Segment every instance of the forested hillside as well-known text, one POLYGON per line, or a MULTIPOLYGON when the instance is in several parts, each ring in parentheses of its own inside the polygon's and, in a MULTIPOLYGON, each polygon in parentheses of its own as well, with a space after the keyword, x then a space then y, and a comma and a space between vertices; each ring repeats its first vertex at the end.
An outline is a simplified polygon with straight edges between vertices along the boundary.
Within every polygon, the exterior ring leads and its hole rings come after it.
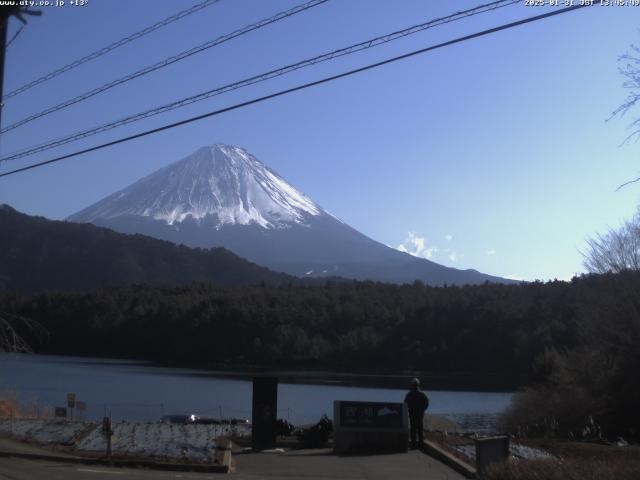
POLYGON ((197 365, 249 365, 378 370, 420 370, 435 383, 462 388, 511 388, 527 384, 544 374, 536 366, 552 351, 562 354, 611 343, 613 353, 640 337, 640 274, 630 273, 586 277, 567 283, 563 282, 430 288, 419 283, 401 286, 365 282, 350 284, 328 283, 324 286, 220 287, 204 284, 175 288, 168 287, 136 286, 79 293, 46 292, 31 296, 5 295, 0 297, 1 311, 37 320, 50 332, 48 338, 35 346, 37 352, 134 357, 197 365))
POLYGON ((41 217, 33 217, 18 212, 6 205, 0 206, 0 291, 34 292, 44 289, 75 290, 86 290, 99 287, 128 285, 135 283, 182 285, 197 281, 203 281, 225 285, 244 285, 265 283, 274 284, 286 283, 294 279, 284 274, 276 273, 245 260, 223 248, 209 249, 194 249, 139 235, 125 235, 91 225, 47 220, 41 217))

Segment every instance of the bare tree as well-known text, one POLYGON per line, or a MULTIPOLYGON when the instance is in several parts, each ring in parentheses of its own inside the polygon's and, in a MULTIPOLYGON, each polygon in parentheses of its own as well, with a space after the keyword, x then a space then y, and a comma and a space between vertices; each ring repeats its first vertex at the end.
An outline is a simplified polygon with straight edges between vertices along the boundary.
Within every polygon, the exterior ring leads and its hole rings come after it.
MULTIPOLYGON (((640 48, 631 44, 629 52, 619 57, 619 62, 625 64, 618 69, 625 78, 622 86, 630 91, 625 100, 617 109, 612 112, 610 118, 617 116, 623 116, 628 113, 630 109, 637 105, 640 100, 640 48)), ((640 136, 640 118, 636 118, 628 127, 633 131, 624 141, 629 141, 640 136)))
MULTIPOLYGON (((640 48, 632 44, 627 53, 619 57, 619 62, 623 65, 618 69, 625 79, 622 86, 630 91, 623 103, 616 109, 612 113, 609 120, 615 117, 624 117, 633 107, 637 106, 640 101, 640 48)), ((640 116, 631 121, 627 128, 632 132, 625 138, 624 143, 640 140, 640 116)), ((635 183, 640 181, 640 176, 618 186, 618 190, 630 184, 635 183)))
MULTIPOLYGON (((640 270, 640 206, 632 219, 626 222, 619 229, 611 229, 607 232, 587 239, 587 250, 582 252, 584 267, 591 273, 619 272, 626 270, 640 270)), ((623 103, 616 109, 612 113, 608 120, 617 117, 623 117, 640 103, 640 47, 631 44, 628 52, 617 59, 622 64, 618 70, 625 79, 622 86, 630 91, 623 103)), ((622 144, 640 140, 640 116, 631 121, 627 128, 631 131, 622 144)), ((620 185, 617 190, 634 183, 640 182, 640 176, 620 185)))
POLYGON ((626 270, 640 270, 640 207, 632 219, 626 222, 619 229, 611 229, 604 234, 599 234, 594 237, 587 239, 588 248, 583 254, 584 259, 583 264, 590 273, 620 272, 626 270))
POLYGON ((0 351, 21 352, 32 352, 31 348, 18 331, 28 331, 38 338, 46 334, 46 330, 37 322, 21 317, 0 312, 0 351))

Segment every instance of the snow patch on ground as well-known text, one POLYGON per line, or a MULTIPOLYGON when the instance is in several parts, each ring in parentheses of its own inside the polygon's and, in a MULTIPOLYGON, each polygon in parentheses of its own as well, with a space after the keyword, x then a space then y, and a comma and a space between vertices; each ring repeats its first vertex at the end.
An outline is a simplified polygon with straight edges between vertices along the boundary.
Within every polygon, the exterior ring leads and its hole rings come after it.
MULTIPOLYGON (((515 443, 510 443, 509 447, 510 455, 517 458, 524 459, 550 459, 554 457, 544 450, 538 449, 515 443)), ((474 464, 476 460, 476 454, 475 445, 457 445, 452 447, 452 448, 466 457, 474 464)))
MULTIPOLYGON (((216 447, 216 438, 222 436, 228 436, 240 433, 237 427, 226 425, 181 424, 122 422, 113 425, 112 452, 117 455, 137 455, 168 458, 202 462, 210 460, 216 447)), ((94 429, 91 433, 82 439, 76 448, 81 451, 102 452, 106 450, 106 438, 100 429, 94 429)))
POLYGON ((548 459, 555 458, 551 454, 543 450, 522 445, 518 444, 510 444, 510 451, 511 455, 518 458, 529 459, 548 459))
POLYGON ((13 419, 15 420, 0 420, 0 433, 4 434, 8 434, 26 441, 33 441, 39 443, 50 443, 66 445, 70 445, 87 427, 93 425, 82 422, 76 422, 64 420, 13 419))
MULTIPOLYGON (((241 425, 217 424, 181 424, 161 423, 122 422, 113 424, 112 451, 113 455, 156 457, 195 462, 212 462, 216 445, 216 438, 223 436, 249 436, 251 432, 250 427, 241 425)), ((75 445, 74 450, 80 452, 106 452, 106 438, 102 431, 102 426, 95 423, 79 421, 34 419, 32 420, 0 420, 0 434, 10 435, 22 440, 46 444, 75 445)))

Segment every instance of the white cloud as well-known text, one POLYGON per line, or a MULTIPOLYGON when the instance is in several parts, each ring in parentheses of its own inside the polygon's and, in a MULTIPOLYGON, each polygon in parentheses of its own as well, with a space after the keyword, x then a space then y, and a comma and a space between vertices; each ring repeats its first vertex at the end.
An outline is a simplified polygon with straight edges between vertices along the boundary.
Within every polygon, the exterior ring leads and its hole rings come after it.
POLYGON ((438 248, 434 246, 427 249, 423 252, 423 256, 428 259, 432 257, 434 254, 438 252, 438 248))
POLYGON ((456 251, 452 251, 449 255, 449 260, 453 262, 456 262, 460 257, 461 259, 461 255, 459 255, 456 251))
POLYGON ((444 238, 448 241, 449 241, 449 242, 453 240, 453 236, 450 234, 446 234, 444 238))
POLYGON ((485 251, 486 255, 491 256, 496 254, 497 253, 495 249, 490 249, 490 250, 485 251))
POLYGON ((429 259, 439 250, 436 246, 428 246, 424 237, 420 237, 414 232, 409 231, 404 242, 396 247, 399 251, 407 253, 417 257, 421 257, 429 259))

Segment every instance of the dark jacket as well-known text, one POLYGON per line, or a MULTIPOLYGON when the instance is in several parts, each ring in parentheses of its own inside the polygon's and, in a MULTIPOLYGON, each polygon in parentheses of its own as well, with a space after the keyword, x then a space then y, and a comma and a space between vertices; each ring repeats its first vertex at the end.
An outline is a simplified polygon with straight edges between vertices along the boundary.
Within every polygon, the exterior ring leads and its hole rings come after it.
POLYGON ((427 395, 423 391, 419 390, 412 390, 407 393, 404 401, 407 405, 410 415, 413 416, 422 415, 429 405, 429 401, 427 395))

